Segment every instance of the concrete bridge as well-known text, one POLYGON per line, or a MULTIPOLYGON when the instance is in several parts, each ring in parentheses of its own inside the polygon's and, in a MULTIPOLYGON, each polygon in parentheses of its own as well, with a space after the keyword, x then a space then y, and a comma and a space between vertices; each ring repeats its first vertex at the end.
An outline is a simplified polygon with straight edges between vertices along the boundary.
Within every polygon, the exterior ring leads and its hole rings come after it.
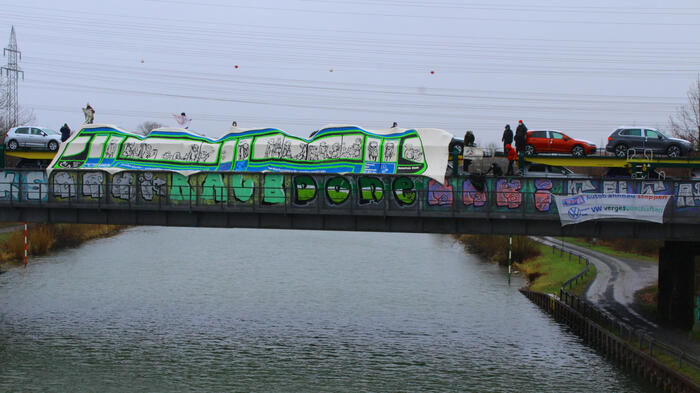
POLYGON ((508 177, 490 177, 483 180, 465 177, 449 177, 445 185, 426 177, 393 175, 340 175, 336 174, 207 172, 186 176, 171 172, 128 171, 111 174, 103 171, 55 170, 49 176, 43 171, 1 170, 0 175, 0 221, 17 222, 89 223, 112 224, 208 227, 230 227, 440 233, 509 234, 562 236, 617 237, 660 239, 666 242, 660 253, 659 276, 659 311, 662 316, 685 326, 700 326, 700 280, 695 277, 700 275, 700 181, 684 180, 618 180, 582 177, 559 179, 508 177), (579 193, 603 193, 671 195, 662 224, 631 220, 605 220, 562 226, 553 196, 579 193))
POLYGON ((488 177, 483 181, 466 177, 449 177, 446 185, 422 176, 250 173, 210 172, 187 176, 171 172, 120 172, 112 174, 100 171, 70 170, 53 171, 49 177, 44 171, 2 170, 0 174, 0 221, 12 221, 210 227, 232 227, 441 233, 515 234, 532 235, 650 238, 680 241, 700 241, 700 181, 614 180, 594 178, 548 179, 544 178, 488 177), (553 194, 614 193, 672 195, 671 201, 665 211, 663 224, 629 220, 609 220, 561 226, 553 194))

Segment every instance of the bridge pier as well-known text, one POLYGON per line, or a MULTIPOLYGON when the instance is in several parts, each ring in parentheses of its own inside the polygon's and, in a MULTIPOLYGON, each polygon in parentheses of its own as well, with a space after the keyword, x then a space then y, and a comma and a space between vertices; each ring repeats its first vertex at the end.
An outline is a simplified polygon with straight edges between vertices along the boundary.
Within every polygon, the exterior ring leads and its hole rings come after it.
POLYGON ((698 310, 700 303, 700 242, 670 241, 665 241, 664 246, 659 250, 658 283, 658 299, 657 310, 660 318, 678 327, 700 331, 700 317, 698 310))

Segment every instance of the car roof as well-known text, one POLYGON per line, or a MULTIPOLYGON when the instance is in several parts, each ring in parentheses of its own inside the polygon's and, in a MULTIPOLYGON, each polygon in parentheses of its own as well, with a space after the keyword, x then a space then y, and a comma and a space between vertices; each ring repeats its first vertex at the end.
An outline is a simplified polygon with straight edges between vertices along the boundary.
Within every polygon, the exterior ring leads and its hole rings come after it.
POLYGON ((660 130, 656 127, 644 126, 640 126, 638 125, 636 126, 621 126, 617 128, 616 129, 616 130, 621 129, 643 129, 660 130))

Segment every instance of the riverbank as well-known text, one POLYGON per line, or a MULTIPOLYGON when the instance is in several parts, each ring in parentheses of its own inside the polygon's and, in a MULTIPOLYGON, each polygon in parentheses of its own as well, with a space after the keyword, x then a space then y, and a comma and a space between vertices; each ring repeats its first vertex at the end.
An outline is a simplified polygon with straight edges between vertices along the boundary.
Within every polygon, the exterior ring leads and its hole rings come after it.
MULTIPOLYGON (((29 257, 43 255, 66 248, 76 247, 89 240, 113 236, 126 228, 126 226, 87 224, 30 224, 28 231, 28 251, 29 257)), ((24 256, 24 230, 22 225, 16 230, 0 234, 0 272, 23 264, 24 256)))
MULTIPOLYGON (((533 291, 547 293, 558 294, 561 287, 565 281, 582 271, 585 267, 584 263, 576 259, 572 259, 571 255, 541 244, 525 236, 513 236, 512 254, 513 268, 523 273, 528 281, 528 288, 533 291)), ((493 235, 460 235, 456 237, 470 252, 503 265, 507 265, 508 255, 508 237, 493 235)), ((582 294, 595 277, 596 269, 592 266, 590 272, 571 289, 572 293, 582 294)))

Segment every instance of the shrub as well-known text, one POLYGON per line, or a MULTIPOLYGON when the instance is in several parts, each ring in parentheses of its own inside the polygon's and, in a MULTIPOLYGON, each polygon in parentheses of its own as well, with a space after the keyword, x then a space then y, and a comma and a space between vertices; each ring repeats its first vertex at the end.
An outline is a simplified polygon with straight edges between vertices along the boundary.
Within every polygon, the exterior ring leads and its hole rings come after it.
MULTIPOLYGON (((469 251, 504 265, 508 263, 508 236, 498 235, 461 235, 457 238, 467 247, 469 251)), ((540 253, 537 243, 525 236, 513 236, 512 259, 513 262, 521 262, 539 255, 540 253)))

